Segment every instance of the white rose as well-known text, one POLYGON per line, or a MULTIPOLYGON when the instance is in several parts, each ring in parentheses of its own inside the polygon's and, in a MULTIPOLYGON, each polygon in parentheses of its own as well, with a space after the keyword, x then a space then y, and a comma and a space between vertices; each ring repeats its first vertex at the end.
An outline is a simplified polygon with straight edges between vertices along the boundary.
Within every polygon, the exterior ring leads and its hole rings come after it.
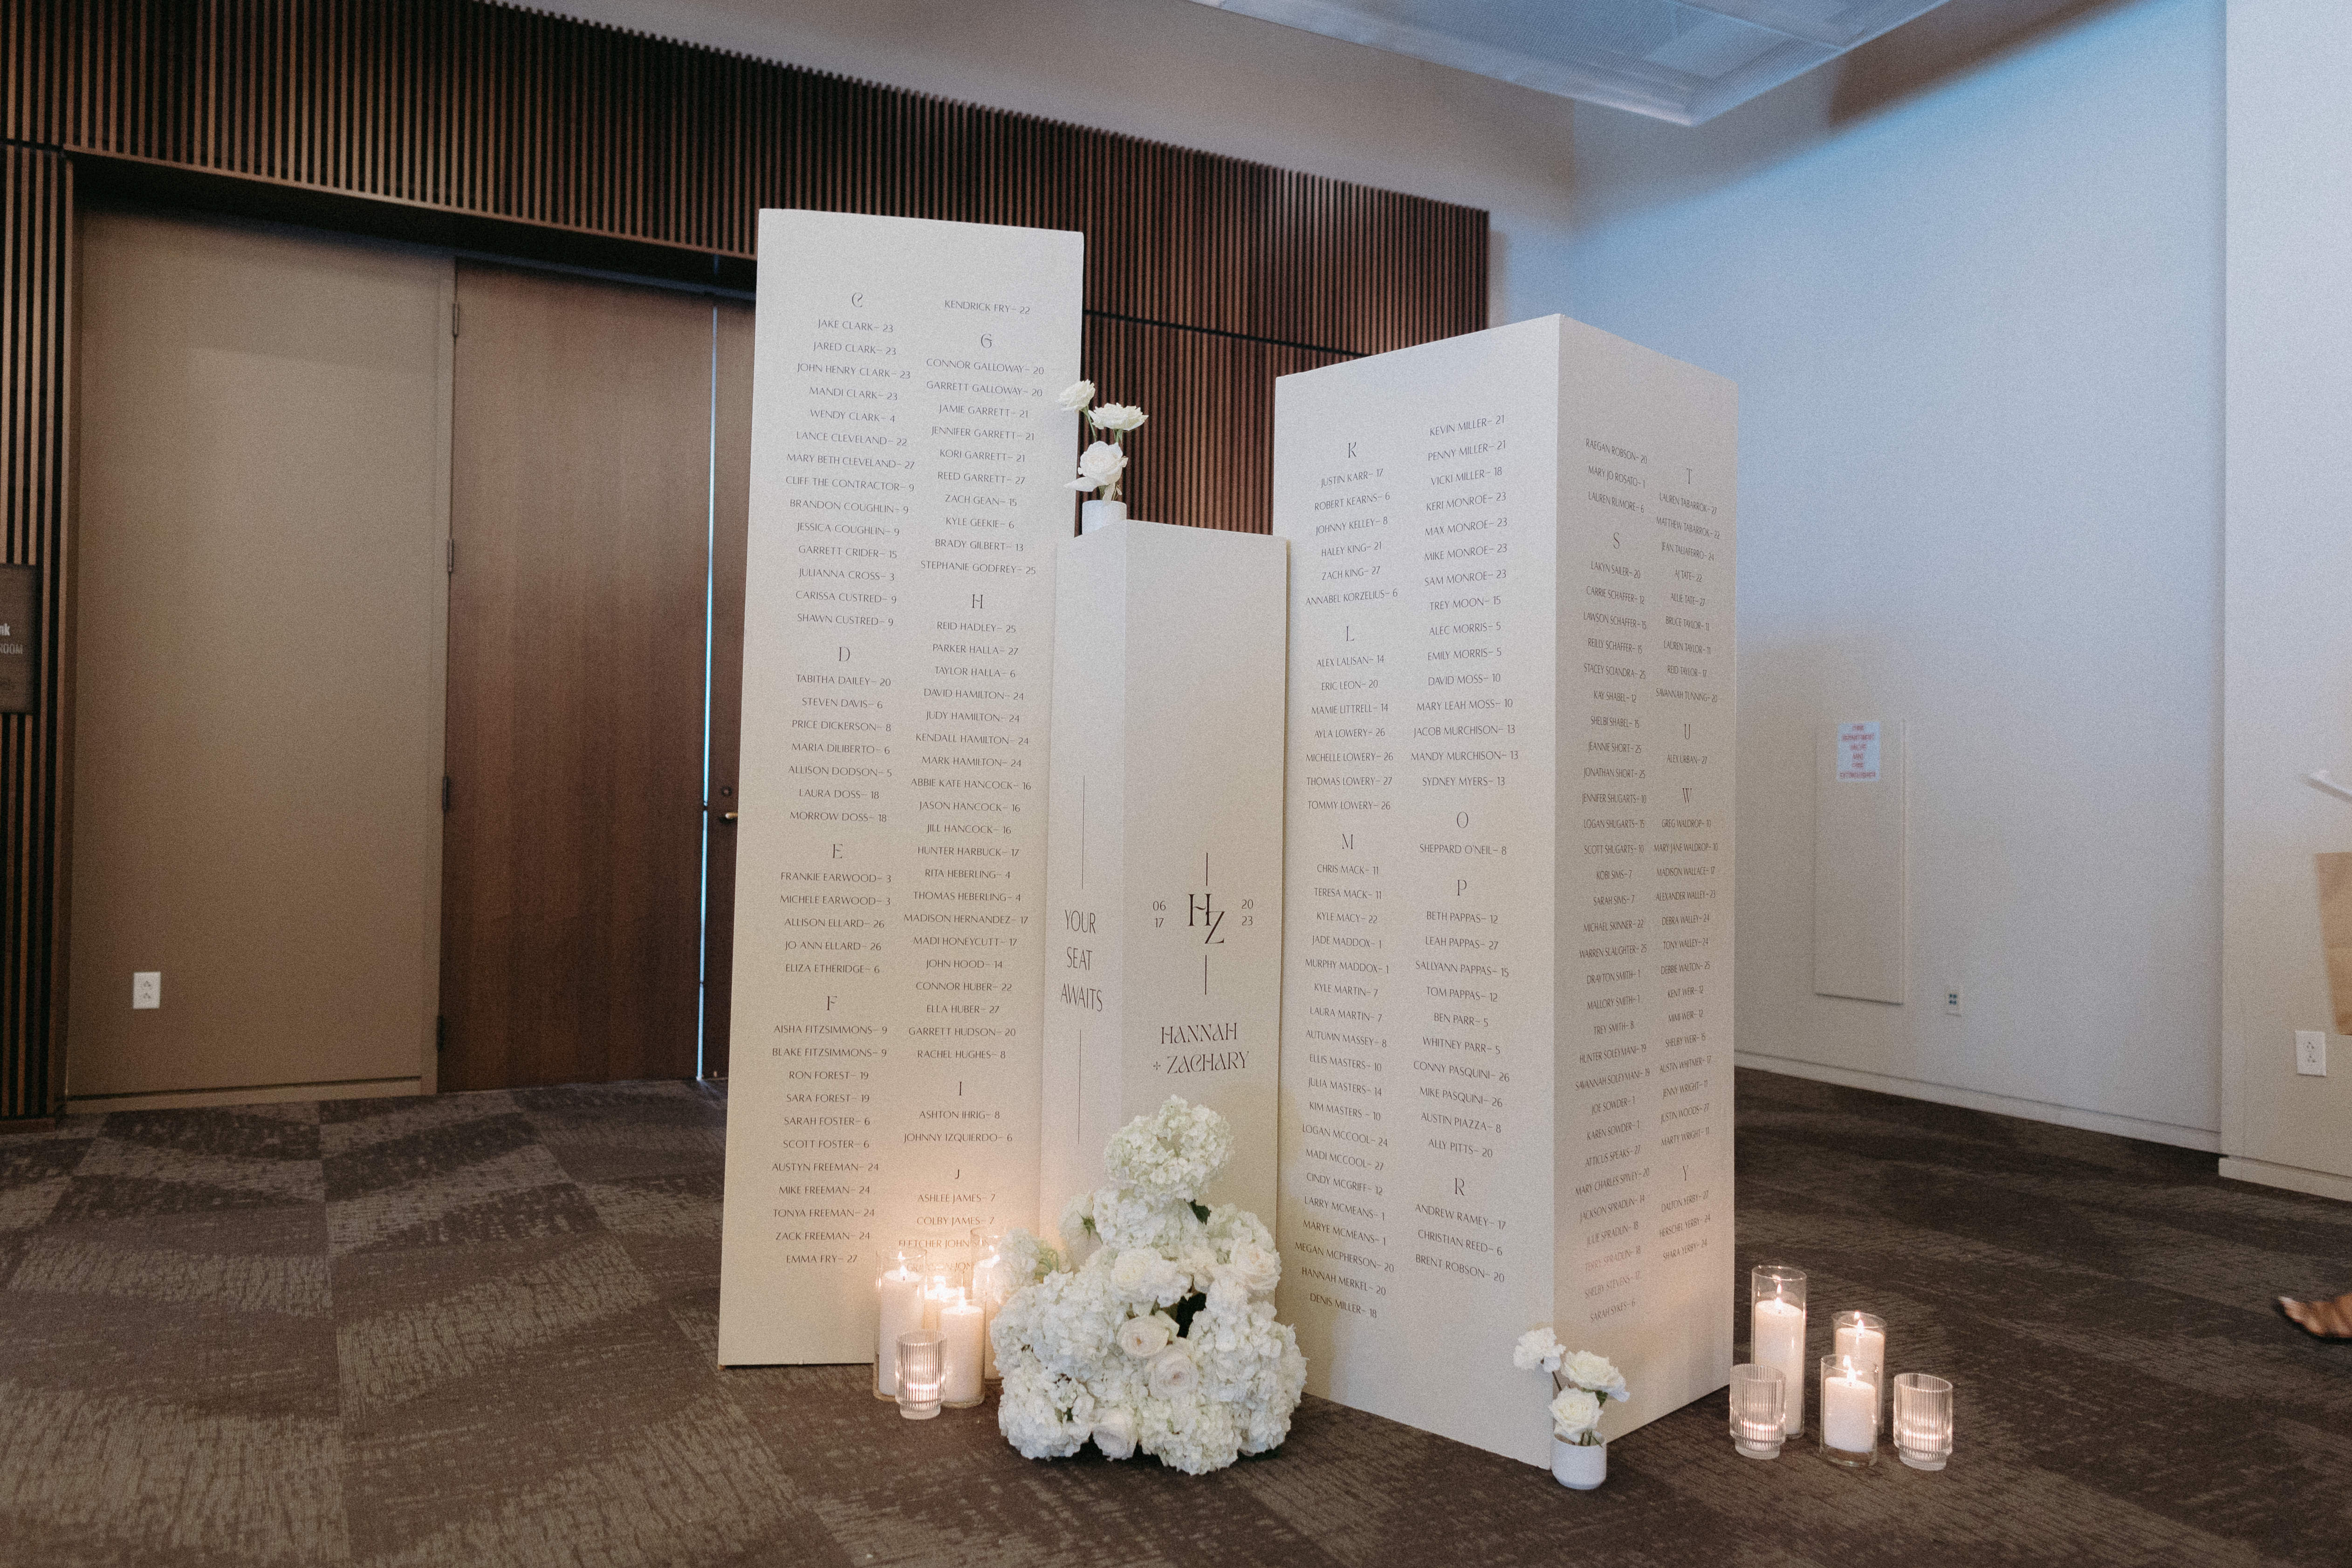
POLYGON ((1137 1442, 1137 1422, 1132 1412, 1124 1408, 1113 1408, 1100 1415, 1093 1425, 1091 1435, 1097 1447, 1108 1460, 1125 1460, 1133 1455, 1137 1442))
POLYGON ((1554 1420, 1557 1435, 1564 1440, 1577 1442, 1588 1436, 1597 1427, 1601 1416, 1601 1402, 1595 1395, 1581 1389, 1571 1388, 1561 1393, 1552 1401, 1549 1409, 1554 1420))
POLYGON ((1087 410, 1087 418, 1096 429, 1125 433, 1133 431, 1146 422, 1148 416, 1138 407, 1106 402, 1098 408, 1087 410))
POLYGON ((1278 1253, 1252 1240, 1244 1240, 1234 1243, 1230 1255, 1230 1264, 1252 1296, 1262 1296, 1271 1293, 1279 1282, 1282 1266, 1278 1253))
POLYGON ((1200 1381, 1198 1370, 1191 1357, 1181 1346, 1171 1345, 1155 1355, 1148 1365, 1148 1386, 1153 1397, 1165 1400, 1176 1399, 1192 1392, 1200 1381))
POLYGON ((1058 394, 1057 402, 1061 410, 1074 412, 1085 409, 1095 396, 1096 387, 1092 381, 1081 380, 1072 384, 1058 394))
POLYGON ((1565 1359, 1559 1369, 1560 1376, 1572 1386, 1610 1398, 1622 1400, 1627 1397, 1623 1376, 1606 1357, 1589 1352, 1578 1352, 1565 1359))
POLYGON ((1118 1330, 1118 1343, 1127 1355, 1141 1360, 1147 1360, 1157 1355, 1168 1347, 1173 1336, 1168 1321, 1155 1314, 1129 1318, 1118 1330))
POLYGON ((1513 1350, 1513 1365, 1521 1370, 1556 1370, 1560 1364, 1564 1350, 1549 1326, 1528 1331, 1520 1336, 1513 1350))
POLYGON ((1119 1252, 1113 1263, 1111 1279, 1114 1291, 1122 1298, 1135 1301, 1149 1301, 1162 1307, 1172 1305, 1187 1293, 1190 1281, 1181 1270, 1171 1260, 1152 1249, 1135 1247, 1119 1252))
POLYGON ((1079 477, 1069 482, 1068 487, 1083 492, 1090 492, 1107 486, 1114 486, 1127 465, 1127 459, 1118 447, 1111 444, 1097 441, 1083 451, 1078 459, 1079 477))

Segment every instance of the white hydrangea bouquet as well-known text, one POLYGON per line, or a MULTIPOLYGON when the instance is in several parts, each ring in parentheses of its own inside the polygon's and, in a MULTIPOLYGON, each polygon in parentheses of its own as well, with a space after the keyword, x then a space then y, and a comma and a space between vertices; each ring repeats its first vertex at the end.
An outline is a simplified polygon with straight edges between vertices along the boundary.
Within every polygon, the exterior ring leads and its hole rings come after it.
POLYGON ((1132 1121, 1111 1139, 1104 1159, 1109 1185, 1073 1200, 1061 1217, 1064 1253, 1017 1229, 1001 1249, 1021 1285, 1000 1309, 991 1333, 1003 1383, 999 1430, 1027 1458, 1068 1458, 1091 1440, 1106 1458, 1124 1460, 1139 1449, 1187 1474, 1203 1474, 1283 1443, 1303 1390, 1306 1364, 1291 1328, 1276 1322, 1271 1296, 1281 1272, 1272 1236, 1258 1218, 1230 1204, 1209 1207, 1196 1200, 1231 1156, 1233 1132, 1218 1113, 1171 1096, 1157 1113, 1132 1121))
POLYGON ((1526 1332, 1514 1346, 1513 1364, 1522 1371, 1541 1369, 1551 1375, 1556 1393, 1549 1407, 1557 1439, 1573 1446, 1592 1447, 1603 1445, 1597 1432, 1607 1400, 1624 1401, 1629 1396, 1623 1376, 1606 1357, 1589 1352, 1568 1353, 1549 1325, 1526 1332))

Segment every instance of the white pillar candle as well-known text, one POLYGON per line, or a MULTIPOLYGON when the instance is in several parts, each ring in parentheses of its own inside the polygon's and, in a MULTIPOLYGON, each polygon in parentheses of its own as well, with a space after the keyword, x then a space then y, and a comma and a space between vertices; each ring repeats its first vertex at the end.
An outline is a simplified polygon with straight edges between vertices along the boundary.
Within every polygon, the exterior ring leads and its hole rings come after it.
POLYGON ((955 1300, 940 1307, 940 1331, 943 1337, 943 1402, 951 1406, 974 1405, 982 1398, 983 1354, 985 1314, 979 1305, 965 1299, 960 1291, 955 1300))
POLYGON ((930 1332, 940 1332, 941 1309, 955 1298, 956 1291, 948 1285, 944 1275, 934 1275, 929 1286, 922 1294, 922 1329, 930 1332))
POLYGON ((924 1327, 923 1293, 921 1277, 907 1268, 902 1254, 897 1267, 877 1278, 879 1321, 877 1368, 877 1395, 894 1399, 897 1394, 897 1346, 899 1334, 919 1331, 924 1327))
POLYGON ((1006 1296, 1001 1274, 1002 1261, 998 1254, 992 1249, 974 1265, 974 1295, 983 1312, 982 1341, 982 1374, 984 1378, 994 1379, 1000 1375, 996 1364, 992 1333, 994 1319, 1006 1296))
POLYGON ((1850 1375, 1825 1378, 1822 1386, 1822 1440, 1828 1448, 1856 1454, 1873 1449, 1875 1444, 1876 1392, 1874 1383, 1862 1376, 1850 1375))
POLYGON ((1803 1430, 1804 1391, 1808 1381, 1804 1343, 1807 1313, 1804 1308, 1780 1300, 1766 1297, 1754 1301, 1751 1317, 1751 1360, 1754 1364, 1772 1367, 1784 1376, 1786 1411, 1784 1435, 1794 1437, 1803 1430))
POLYGON ((1876 1372, 1884 1372, 1885 1337, 1883 1332, 1863 1324, 1842 1323, 1836 1330, 1834 1351, 1837 1354, 1876 1372))

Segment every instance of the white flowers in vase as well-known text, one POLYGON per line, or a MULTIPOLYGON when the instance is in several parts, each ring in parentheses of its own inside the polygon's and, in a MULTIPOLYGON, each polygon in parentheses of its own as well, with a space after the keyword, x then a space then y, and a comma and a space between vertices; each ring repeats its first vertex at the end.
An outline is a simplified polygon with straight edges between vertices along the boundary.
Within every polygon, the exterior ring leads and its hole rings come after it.
POLYGON ((1001 1308, 991 1333, 1003 1382, 999 1430, 1027 1458, 1067 1458, 1091 1440, 1106 1458, 1123 1460, 1139 1450, 1189 1474, 1205 1473, 1281 1444, 1303 1390, 1306 1364, 1291 1328, 1276 1322, 1271 1294, 1280 1277, 1280 1260, 1265 1226, 1235 1205, 1204 1206, 1197 1200, 1231 1155, 1232 1130, 1216 1113, 1172 1096, 1155 1114, 1137 1118, 1112 1138, 1105 1161, 1111 1184, 1073 1200, 1062 1214, 1063 1254, 1016 1229, 1000 1249, 1021 1285, 1001 1308))
POLYGON ((1599 1446, 1602 1441, 1596 1432, 1608 1400, 1622 1402, 1629 1397, 1623 1376, 1607 1358, 1591 1352, 1567 1352, 1548 1324, 1522 1334, 1513 1349, 1513 1364, 1522 1370, 1542 1370, 1551 1375, 1556 1393, 1549 1407, 1557 1438, 1577 1446, 1599 1446))
POLYGON ((1058 394, 1057 404, 1066 411, 1082 412, 1095 431, 1109 433, 1110 440, 1095 440, 1079 455, 1077 477, 1069 482, 1069 487, 1086 494, 1100 490, 1100 500, 1117 500, 1128 460, 1123 449, 1124 437, 1141 426, 1149 417, 1139 407, 1111 403, 1093 406, 1097 388, 1091 381, 1079 381, 1058 394))

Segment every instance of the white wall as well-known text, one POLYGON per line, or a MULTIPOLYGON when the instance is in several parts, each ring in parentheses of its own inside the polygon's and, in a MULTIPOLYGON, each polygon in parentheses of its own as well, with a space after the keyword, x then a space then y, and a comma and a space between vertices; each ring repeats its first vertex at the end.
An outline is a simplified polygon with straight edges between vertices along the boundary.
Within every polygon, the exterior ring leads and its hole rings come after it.
POLYGON ((1175 0, 552 0, 554 9, 724 48, 1489 208, 1496 233, 1494 320, 1561 310, 1738 380, 1743 407, 1740 1038, 1756 1057, 1790 1070, 2211 1148, 2219 1124, 2221 0, 2116 0, 1958 77, 1933 65, 1937 47, 1969 52, 2023 14, 2068 15, 2092 0, 1954 5, 1694 131, 1602 110, 1175 0), (1900 1009, 1811 995, 1811 739, 1817 718, 1905 717, 1914 749, 1912 999, 1900 1009), (1961 1018, 1930 1004, 1948 978, 1967 992, 1961 1018), (1891 77, 1911 96, 1857 119, 1891 77))
POLYGON ((1853 124, 1831 126, 1827 72, 1692 132, 1598 110, 1578 113, 1579 199, 1592 217, 1568 254, 1570 314, 1734 378, 1742 389, 1738 1040, 1743 1061, 2210 1148, 2219 1124, 2221 0, 2141 0, 2117 6, 1853 124), (1907 719, 1912 749, 1910 998, 1899 1007, 1811 994, 1812 729, 1820 720, 1907 719), (1807 143, 1780 162, 1709 178, 1764 134, 1807 143), (1962 1016, 1941 1010, 1945 984, 1963 987, 1962 1016), (1793 135, 1808 101, 1821 122, 1793 135))
POLYGON ((2352 10, 2340 0, 2234 0, 2229 29, 2229 386, 2225 988, 2224 1173, 2352 1199, 2352 1039, 2333 1037, 2328 1077, 2294 1073, 2293 1031, 2332 1028, 2320 936, 2313 854, 2352 850, 2352 806, 2307 787, 2301 776, 2318 768, 2352 779, 2352 10))

